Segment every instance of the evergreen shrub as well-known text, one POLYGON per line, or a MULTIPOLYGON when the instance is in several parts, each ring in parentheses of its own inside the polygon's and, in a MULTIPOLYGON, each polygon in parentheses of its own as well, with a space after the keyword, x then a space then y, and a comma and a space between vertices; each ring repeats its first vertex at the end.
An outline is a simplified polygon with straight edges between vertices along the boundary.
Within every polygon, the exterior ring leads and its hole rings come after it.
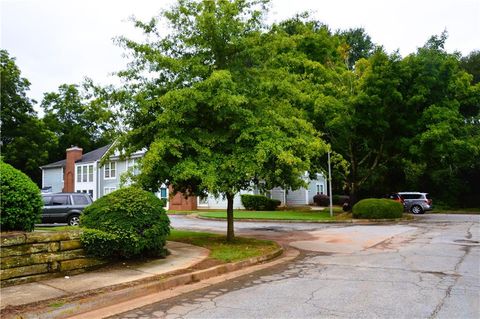
POLYGON ((167 252, 165 248, 166 238, 170 232, 170 222, 163 207, 163 202, 152 193, 133 187, 127 187, 120 189, 98 199, 84 210, 81 219, 81 225, 84 229, 81 239, 87 253, 99 257, 129 258, 141 256, 148 257, 157 257, 165 256, 167 252))
POLYGON ((245 194, 241 195, 241 201, 246 210, 265 211, 272 211, 276 209, 281 203, 281 201, 267 198, 266 196, 260 195, 254 195, 245 194))
POLYGON ((0 204, 0 209, 1 231, 25 231, 29 232, 34 230, 34 224, 41 221, 41 215, 43 204, 41 193, 37 186, 27 175, 0 160, 0 193, 1 197, 0 204))
POLYGON ((368 199, 364 199, 360 201, 353 206, 352 213, 353 218, 362 219, 388 219, 401 218, 403 213, 403 206, 401 203, 388 199, 375 199, 372 198, 368 199))
MULTIPOLYGON (((323 206, 325 207, 330 205, 329 196, 322 194, 318 194, 313 197, 313 199, 314 203, 318 206, 323 206)), ((333 201, 333 198, 332 199, 333 201)))
POLYGON ((334 205, 337 205, 342 206, 344 203, 349 201, 349 196, 347 195, 333 195, 332 197, 332 201, 334 205))

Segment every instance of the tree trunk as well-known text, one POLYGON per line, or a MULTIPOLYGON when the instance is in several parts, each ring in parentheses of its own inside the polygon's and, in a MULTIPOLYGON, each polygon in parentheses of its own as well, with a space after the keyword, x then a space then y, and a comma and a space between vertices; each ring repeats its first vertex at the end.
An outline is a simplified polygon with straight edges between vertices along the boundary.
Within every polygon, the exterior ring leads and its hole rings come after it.
POLYGON ((230 242, 234 241, 234 227, 233 208, 234 194, 227 193, 226 195, 227 201, 227 241, 230 242))

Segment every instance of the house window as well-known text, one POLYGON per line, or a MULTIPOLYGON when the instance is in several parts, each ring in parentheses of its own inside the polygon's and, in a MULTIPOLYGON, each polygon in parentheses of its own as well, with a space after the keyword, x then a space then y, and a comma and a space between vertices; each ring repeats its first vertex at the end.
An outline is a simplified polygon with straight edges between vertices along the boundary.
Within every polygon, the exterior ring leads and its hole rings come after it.
POLYGON ((317 194, 323 194, 324 192, 324 185, 318 184, 316 184, 316 188, 317 194))
POLYGON ((114 179, 116 176, 116 162, 110 162, 106 164, 104 168, 104 178, 107 179, 114 179))
POLYGON ((77 166, 77 182, 93 182, 93 165, 79 165, 81 166, 77 166))
POLYGON ((130 159, 128 160, 127 161, 127 170, 131 172, 135 176, 139 174, 138 159, 130 159))
POLYGON ((160 199, 167 199, 167 188, 162 188, 164 187, 160 188, 160 199))
POLYGON ((104 195, 106 195, 116 190, 116 187, 105 187, 104 190, 104 195))

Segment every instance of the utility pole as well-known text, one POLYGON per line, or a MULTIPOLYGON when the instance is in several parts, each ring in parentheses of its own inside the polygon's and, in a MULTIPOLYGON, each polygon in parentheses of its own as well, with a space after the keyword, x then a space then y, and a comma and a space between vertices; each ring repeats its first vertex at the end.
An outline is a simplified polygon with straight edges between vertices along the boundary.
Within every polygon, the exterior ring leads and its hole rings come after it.
POLYGON ((332 187, 331 180, 332 182, 331 173, 331 165, 330 154, 330 150, 328 153, 328 168, 329 192, 329 198, 330 206, 329 204, 330 213, 330 217, 333 217, 332 197, 332 187))

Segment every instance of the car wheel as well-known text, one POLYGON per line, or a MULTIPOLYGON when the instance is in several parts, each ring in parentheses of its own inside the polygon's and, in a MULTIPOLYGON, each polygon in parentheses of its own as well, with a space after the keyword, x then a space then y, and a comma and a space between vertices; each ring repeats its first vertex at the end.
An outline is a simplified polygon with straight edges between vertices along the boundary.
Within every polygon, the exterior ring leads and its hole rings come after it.
POLYGON ((71 226, 79 226, 80 222, 80 216, 78 215, 73 215, 68 218, 68 225, 71 226))
POLYGON ((411 212, 414 214, 423 214, 424 212, 421 206, 417 205, 415 205, 411 207, 411 212))

